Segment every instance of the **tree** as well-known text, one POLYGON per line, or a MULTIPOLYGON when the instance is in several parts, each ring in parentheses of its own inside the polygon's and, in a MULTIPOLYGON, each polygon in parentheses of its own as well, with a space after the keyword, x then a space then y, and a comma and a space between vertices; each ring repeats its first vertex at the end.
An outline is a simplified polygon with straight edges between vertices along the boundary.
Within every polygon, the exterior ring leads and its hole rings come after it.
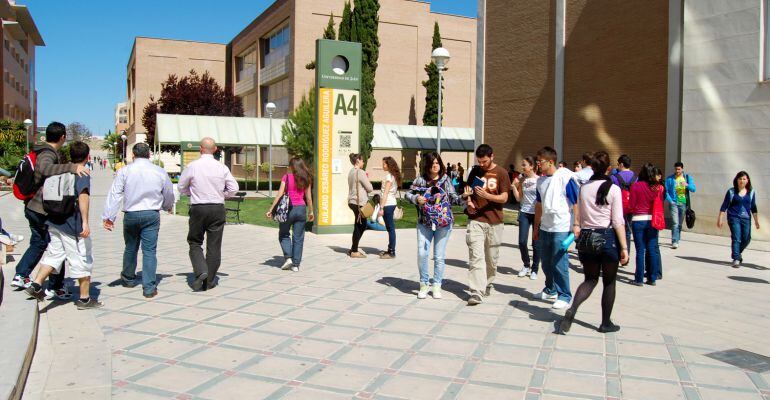
MULTIPOLYGON (((331 12, 329 21, 327 26, 323 34, 323 39, 336 40, 336 34, 334 26, 334 16, 331 12)), ((314 60, 304 66, 308 69, 311 70, 315 69, 315 60, 314 60)))
POLYGON ((21 122, 5 119, 0 120, 0 168, 14 172, 19 162, 25 154, 26 146, 25 142, 27 130, 21 122))
POLYGON ((362 68, 361 91, 361 117, 360 132, 361 154, 366 163, 371 153, 372 149, 371 143, 373 139, 374 114, 377 104, 374 96, 376 71, 378 66, 378 62, 380 42, 378 36, 379 18, 378 14, 380 6, 378 0, 354 0, 353 23, 353 28, 351 32, 351 40, 362 43, 362 68))
POLYGON ((93 135, 89 128, 83 124, 79 122, 72 122, 66 126, 66 130, 69 137, 76 141, 81 141, 90 139, 93 135))
MULTIPOLYGON (((241 100, 236 96, 223 89, 207 72, 200 75, 192 69, 189 75, 181 78, 172 74, 162 85, 160 97, 156 102, 152 97, 143 111, 142 123, 147 133, 146 142, 151 145, 155 143, 156 123, 156 117, 157 113, 170 114, 220 116, 235 116, 240 117, 244 116, 241 100)), ((174 146, 162 146, 163 151, 179 152, 179 145, 174 146)))
POLYGON ((315 127, 314 123, 315 109, 315 90, 312 88, 307 96, 303 96, 299 105, 290 114, 286 122, 282 127, 282 138, 290 155, 302 158, 309 165, 314 161, 315 141, 315 127))
MULTIPOLYGON (((421 84, 426 88, 425 104, 425 108, 422 120, 424 126, 437 126, 438 120, 438 89, 439 73, 438 68, 432 60, 429 64, 426 64, 424 69, 428 75, 428 79, 421 84)), ((432 45, 432 50, 443 47, 438 23, 435 21, 432 45)))
POLYGON ((351 41, 352 14, 351 9, 350 3, 346 2, 344 6, 342 17, 339 27, 338 40, 343 41, 351 41))

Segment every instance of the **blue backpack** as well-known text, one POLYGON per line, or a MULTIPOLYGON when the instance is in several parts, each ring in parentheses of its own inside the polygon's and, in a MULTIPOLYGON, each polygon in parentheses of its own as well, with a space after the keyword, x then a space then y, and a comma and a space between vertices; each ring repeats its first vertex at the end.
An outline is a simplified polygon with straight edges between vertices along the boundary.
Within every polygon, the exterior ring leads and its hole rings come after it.
POLYGON ((425 219, 424 223, 438 228, 442 228, 453 225, 454 220, 449 197, 443 187, 444 182, 447 179, 445 175, 435 186, 427 188, 424 195, 426 202, 422 207, 423 215, 425 219))

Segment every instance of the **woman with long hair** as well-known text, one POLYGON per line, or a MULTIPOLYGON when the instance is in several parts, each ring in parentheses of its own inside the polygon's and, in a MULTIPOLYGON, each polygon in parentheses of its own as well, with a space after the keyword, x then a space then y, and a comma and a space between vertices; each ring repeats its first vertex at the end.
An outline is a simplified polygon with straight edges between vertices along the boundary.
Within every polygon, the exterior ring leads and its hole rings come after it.
POLYGON ((282 177, 280 188, 270 208, 266 214, 267 218, 272 218, 272 211, 278 202, 285 193, 289 196, 290 210, 286 221, 279 223, 279 241, 284 257, 283 271, 290 269, 295 272, 299 271, 303 250, 305 227, 307 221, 314 221, 312 193, 312 175, 302 158, 294 157, 289 161, 289 172, 282 177))
POLYGON ((631 226, 636 253, 636 267, 634 285, 643 286, 645 274, 647 277, 647 284, 654 285, 661 273, 662 268, 658 240, 659 231, 653 227, 652 222, 654 203, 663 201, 663 188, 654 165, 650 163, 645 163, 639 172, 637 182, 631 186, 630 194, 631 226), (645 273, 647 263, 649 271, 645 273), (649 260, 645 259, 649 256, 649 260))
POLYGON ((578 239, 578 254, 584 270, 585 280, 578 288, 571 306, 566 312, 559 326, 559 333, 568 332, 579 307, 591 294, 598 282, 601 271, 603 285, 602 302, 602 320, 598 332, 617 332, 620 328, 611 322, 611 315, 614 304, 616 288, 615 283, 619 262, 625 262, 628 258, 628 251, 625 233, 625 222, 622 205, 622 196, 619 186, 613 185, 609 175, 611 168, 609 155, 603 151, 595 152, 590 164, 594 173, 587 182, 581 186, 579 196, 579 209, 576 220, 581 229, 578 239))
POLYGON ((382 183, 382 187, 380 199, 380 209, 379 214, 383 217, 388 234, 388 244, 387 251, 380 252, 380 258, 385 259, 390 259, 395 258, 396 254, 395 250, 396 244, 396 235, 394 215, 397 205, 397 200, 398 190, 401 186, 402 182, 402 178, 399 166, 393 157, 388 156, 382 159, 382 164, 383 170, 387 173, 382 183))
POLYGON ((367 218, 361 215, 361 209, 367 204, 369 193, 373 192, 373 187, 364 169, 363 157, 359 154, 352 152, 349 156, 350 161, 353 166, 348 175, 348 184, 349 188, 348 199, 348 205, 354 215, 354 228, 351 247, 347 254, 352 258, 366 258, 365 254, 359 251, 358 245, 363 234, 367 228, 367 218))
POLYGON ((532 246, 533 250, 533 255, 531 264, 527 243, 529 239, 529 234, 530 228, 534 231, 535 208, 538 174, 536 170, 536 165, 533 157, 528 156, 523 159, 521 164, 522 174, 514 179, 514 197, 520 204, 520 209, 518 218, 519 226, 519 230, 518 243, 523 266, 518 275, 520 278, 529 275, 531 280, 536 280, 540 258, 537 242, 533 240, 532 246))
POLYGON ((422 299, 426 298, 430 290, 434 299, 441 298, 441 288, 445 266, 446 247, 451 234, 454 218, 450 206, 463 204, 462 198, 457 194, 445 169, 443 162, 438 154, 434 152, 422 154, 421 175, 414 180, 406 198, 417 207, 418 215, 417 231, 418 245, 418 263, 420 282, 420 286, 417 298, 422 299), (433 241, 433 255, 434 259, 433 284, 432 289, 430 285, 431 279, 428 268, 428 260, 431 243, 433 241))
POLYGON ((721 229, 723 226, 724 215, 727 214, 727 221, 731 232, 732 250, 732 268, 739 268, 743 261, 742 253, 751 241, 751 220, 753 216, 756 229, 760 229, 756 199, 756 195, 752 187, 749 175, 746 171, 740 171, 733 180, 733 187, 728 190, 721 206, 717 221, 717 227, 721 229))

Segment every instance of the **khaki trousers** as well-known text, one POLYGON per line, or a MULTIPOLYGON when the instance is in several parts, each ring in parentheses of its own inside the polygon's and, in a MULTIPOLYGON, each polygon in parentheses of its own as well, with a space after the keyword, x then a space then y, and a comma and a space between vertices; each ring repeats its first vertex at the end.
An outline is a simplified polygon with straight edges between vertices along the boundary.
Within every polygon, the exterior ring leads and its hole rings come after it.
POLYGON ((471 294, 475 294, 484 295, 487 286, 493 283, 496 273, 500 245, 502 240, 504 224, 503 223, 492 225, 487 223, 474 220, 469 220, 466 235, 466 240, 469 250, 469 287, 471 294))

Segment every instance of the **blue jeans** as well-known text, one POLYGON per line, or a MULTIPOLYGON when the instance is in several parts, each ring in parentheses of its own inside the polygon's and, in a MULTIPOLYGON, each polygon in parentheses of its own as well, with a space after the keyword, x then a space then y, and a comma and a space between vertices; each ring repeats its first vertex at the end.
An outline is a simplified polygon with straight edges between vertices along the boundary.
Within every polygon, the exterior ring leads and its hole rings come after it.
POLYGON ((382 209, 384 213, 383 217, 388 234, 388 246, 387 250, 390 255, 395 256, 396 240, 396 230, 394 217, 394 213, 397 206, 393 205, 394 206, 387 206, 382 209))
MULTIPOLYGON (((28 277, 40 261, 50 241, 50 237, 46 223, 48 219, 46 215, 40 214, 25 207, 24 211, 25 216, 28 221, 31 233, 30 237, 29 246, 16 267, 16 274, 28 279, 28 277)), ((65 266, 63 265, 59 273, 52 275, 47 284, 48 288, 52 290, 63 288, 65 272, 65 266)))
POLYGON ((751 240, 751 219, 747 218, 737 218, 739 217, 732 218, 728 217, 727 220, 731 232, 732 246, 732 260, 743 261, 742 253, 749 244, 751 240))
POLYGON ((653 283, 661 273, 662 266, 659 250, 658 237, 659 231, 652 227, 650 220, 645 221, 632 221, 632 228, 636 253, 636 258, 635 281, 642 284, 645 274, 645 265, 646 257, 649 257, 649 274, 648 279, 653 283))
POLYGON ((140 245, 143 253, 142 262, 142 282, 144 294, 148 295, 153 293, 157 286, 156 272, 157 268, 156 248, 160 226, 160 215, 158 211, 146 211, 126 212, 123 217, 124 228, 123 232, 125 244, 121 277, 125 282, 133 282, 136 278, 137 256, 140 245))
POLYGON ((418 251, 418 263, 420 283, 425 284, 429 284, 430 278, 428 266, 431 241, 433 241, 434 271, 433 272, 433 283, 440 286, 442 282, 445 269, 445 257, 448 240, 452 230, 451 226, 442 228, 438 228, 434 231, 428 226, 418 222, 417 227, 418 251))
POLYGON ((306 209, 308 208, 304 205, 298 205, 291 208, 288 215, 287 221, 279 224, 279 242, 285 259, 292 259, 293 266, 299 267, 301 262, 302 257, 306 222, 307 218, 306 209), (293 236, 290 235, 290 230, 293 231, 293 236))
POLYGON ((545 287, 543 291, 550 295, 554 294, 558 295, 558 299, 570 303, 572 296, 569 279, 569 265, 568 252, 561 247, 562 242, 569 234, 569 232, 546 232, 541 229, 539 232, 539 245, 542 268, 546 278, 545 287))
POLYGON ((534 229, 534 214, 531 214, 520 212, 518 217, 519 227, 519 231, 518 244, 521 256, 521 258, 525 268, 531 268, 532 272, 537 272, 540 261, 540 253, 537 241, 533 240, 532 246, 533 248, 533 255, 531 265, 530 260, 529 252, 527 247, 529 234, 530 229, 534 229))
POLYGON ((672 221, 672 244, 680 241, 682 227, 685 216, 686 204, 670 203, 670 209, 672 221))

